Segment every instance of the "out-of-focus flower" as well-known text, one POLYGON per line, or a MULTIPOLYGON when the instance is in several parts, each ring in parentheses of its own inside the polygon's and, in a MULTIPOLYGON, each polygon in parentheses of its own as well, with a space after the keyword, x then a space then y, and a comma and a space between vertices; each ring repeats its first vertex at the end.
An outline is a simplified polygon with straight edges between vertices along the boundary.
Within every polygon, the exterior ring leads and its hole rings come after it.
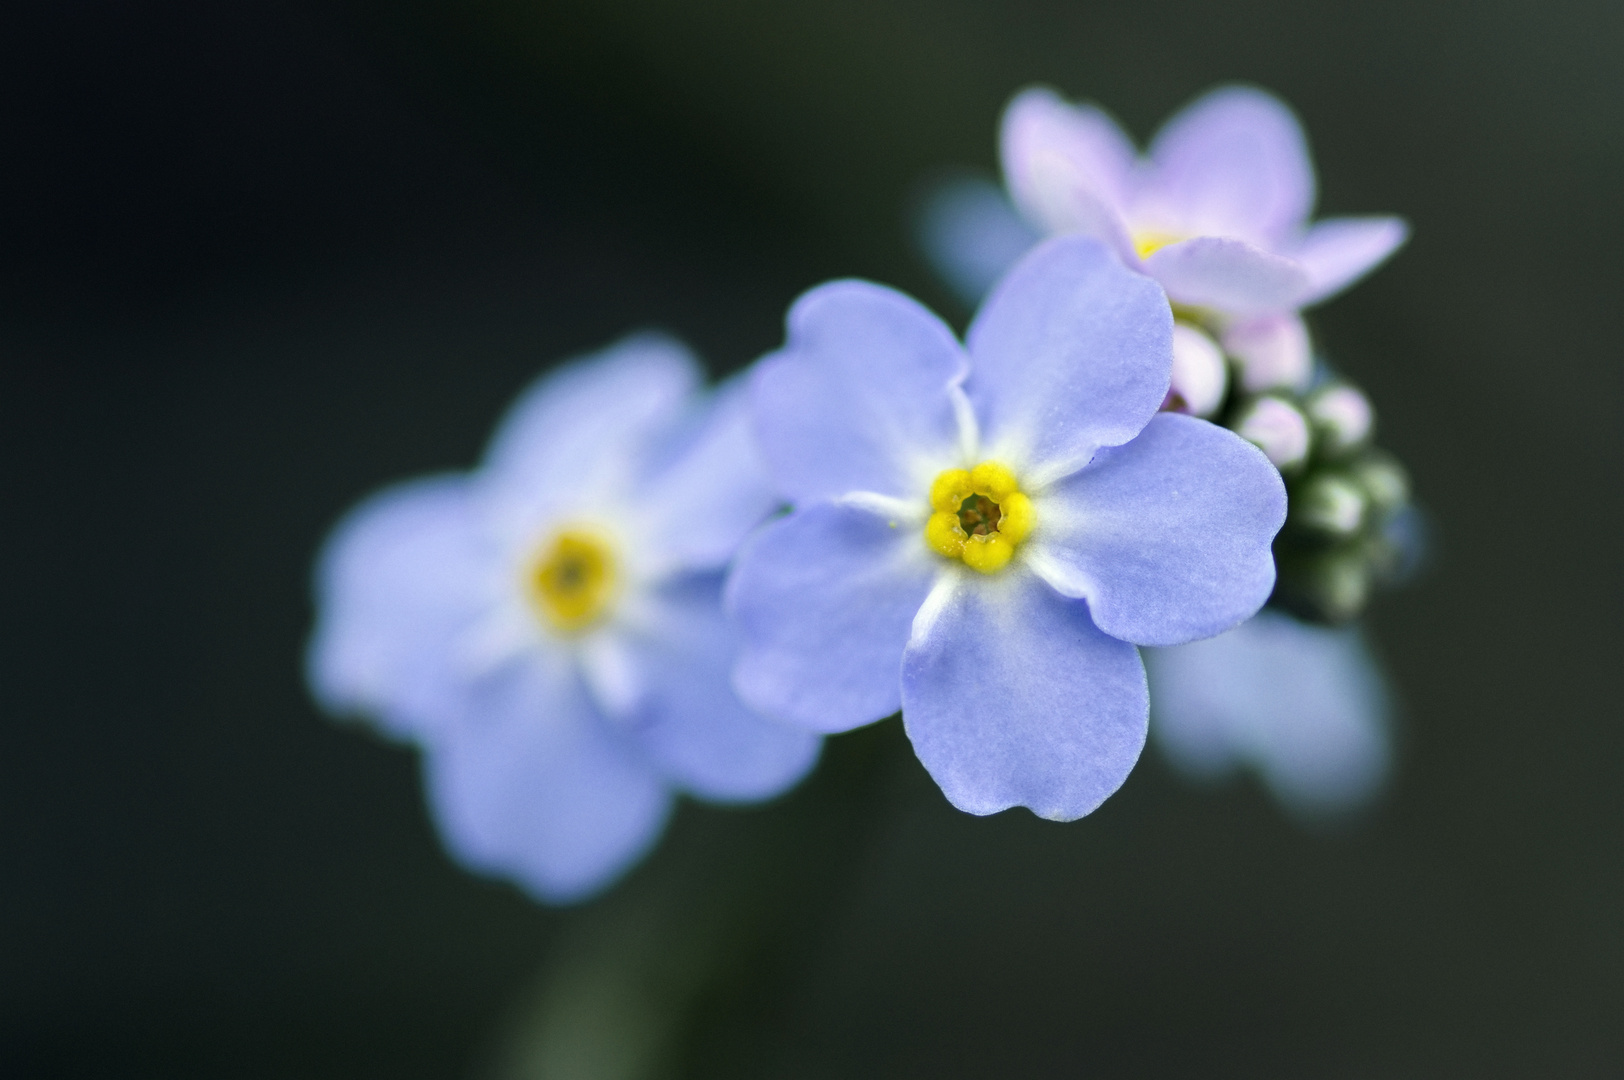
POLYGON ((307 660, 311 689, 329 711, 368 717, 387 733, 423 747, 428 794, 447 846, 470 869, 512 879, 546 901, 576 900, 607 884, 652 846, 679 791, 721 801, 761 800, 797 781, 816 761, 818 736, 759 718, 741 705, 728 686, 736 635, 719 607, 722 573, 741 539, 775 506, 749 432, 742 385, 702 395, 699 369, 687 351, 669 339, 641 335, 540 379, 511 408, 478 471, 419 479, 384 491, 354 509, 327 541, 318 572, 318 622, 307 660))
POLYGON ((973 304, 1011 261, 1022 233, 1095 235, 1131 265, 1158 279, 1184 319, 1215 336, 1240 368, 1240 386, 1249 392, 1306 386, 1314 371, 1309 339, 1297 311, 1333 296, 1377 266, 1404 242, 1409 231, 1402 219, 1390 216, 1340 217, 1309 223, 1316 184, 1304 137, 1288 107, 1257 88, 1230 86, 1212 90, 1168 121, 1142 158, 1110 116, 1094 105, 1069 103, 1047 88, 1031 88, 1016 96, 1005 112, 999 143, 1009 200, 990 185, 961 180, 941 188, 926 204, 921 233, 928 254, 959 292, 973 304))
POLYGON ((833 282, 804 295, 790 312, 785 349, 764 359, 751 380, 756 429, 774 479, 796 509, 746 543, 727 589, 744 641, 734 680, 743 698, 767 714, 825 733, 846 730, 900 711, 919 757, 955 806, 980 815, 1023 804, 1047 819, 1070 820, 1090 812, 1120 785, 1143 748, 1148 710, 1144 671, 1134 644, 1172 644, 1218 633, 1256 612, 1274 584, 1269 544, 1285 516, 1282 478, 1261 453, 1229 431, 1192 417, 1162 412, 1172 358, 1172 317, 1161 289, 1090 237, 1066 237, 1044 244, 1018 264, 978 313, 963 347, 937 317, 898 292, 865 282, 833 282))
POLYGON ((1016 213, 1003 189, 976 176, 964 175, 942 179, 931 188, 919 208, 918 239, 928 259, 962 300, 971 307, 978 305, 992 287, 1019 258, 1044 238, 1042 233, 1016 213))
POLYGON ((1358 627, 1332 628, 1308 624, 1269 608, 1247 622, 1214 638, 1144 653, 1151 689, 1153 738, 1176 767, 1195 776, 1219 776, 1239 766, 1257 769, 1269 789, 1288 807, 1308 817, 1348 811, 1373 798, 1386 776, 1390 760, 1388 691, 1358 627))
POLYGON ((1166 122, 1142 158, 1116 124, 1095 105, 1068 103, 1050 90, 1035 87, 1019 94, 1006 110, 1001 135, 1001 155, 1009 193, 1024 216, 1045 234, 1083 232, 1109 243, 1125 261, 1158 279, 1174 303, 1211 313, 1230 353, 1241 359, 1246 389, 1302 385, 1312 368, 1306 335, 1292 312, 1336 294, 1389 256, 1407 237, 1405 222, 1395 217, 1331 218, 1309 225, 1316 183, 1302 132, 1290 111, 1278 99, 1254 88, 1231 86, 1211 91, 1166 122))

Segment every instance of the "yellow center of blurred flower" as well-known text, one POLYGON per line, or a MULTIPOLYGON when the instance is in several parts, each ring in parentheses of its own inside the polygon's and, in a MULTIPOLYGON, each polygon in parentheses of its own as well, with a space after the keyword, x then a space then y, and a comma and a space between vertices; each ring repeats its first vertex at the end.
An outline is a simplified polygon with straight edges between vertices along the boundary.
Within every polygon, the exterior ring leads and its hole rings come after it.
POLYGON ((924 528, 925 540, 932 549, 947 558, 958 559, 981 573, 991 574, 1005 566, 1036 523, 1032 503, 1021 490, 1014 474, 1004 464, 988 461, 970 470, 950 469, 939 474, 931 486, 930 499, 933 511, 924 528))
POLYGON ((1139 257, 1145 259, 1164 247, 1180 242, 1183 238, 1173 234, 1147 230, 1133 233, 1132 242, 1139 257))
POLYGON ((563 633, 575 633, 587 629, 607 614, 618 586, 617 564, 613 550, 602 534, 589 528, 567 527, 559 531, 538 549, 529 566, 526 582, 532 604, 550 626, 563 633))

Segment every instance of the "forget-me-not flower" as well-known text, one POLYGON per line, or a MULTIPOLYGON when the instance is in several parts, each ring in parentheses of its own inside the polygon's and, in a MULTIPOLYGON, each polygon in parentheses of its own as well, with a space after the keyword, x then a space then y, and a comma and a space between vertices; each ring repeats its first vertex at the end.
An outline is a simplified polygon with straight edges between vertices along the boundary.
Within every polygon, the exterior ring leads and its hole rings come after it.
MULTIPOLYGON (((1169 214, 1169 204, 1236 208, 1267 206, 1270 191, 1291 193, 1305 209, 1312 200, 1313 175, 1298 127, 1285 106, 1258 91, 1230 88, 1212 92, 1169 123, 1145 161, 1097 107, 1069 105, 1047 90, 1026 90, 1008 108, 1002 135, 1008 190, 967 176, 941 183, 922 209, 920 240, 932 264, 973 305, 1010 264, 1047 232, 1084 231, 1111 238, 1126 259, 1145 270, 1178 235, 1197 232, 1190 219, 1221 220, 1227 213, 1169 214), (1185 192, 1180 200, 1158 195, 1157 187, 1185 192), (1185 175, 1175 183, 1166 179, 1174 166, 1185 175)), ((1328 619, 1345 620, 1362 608, 1371 578, 1392 577, 1389 550, 1410 546, 1386 536, 1409 518, 1401 469, 1366 446, 1374 413, 1361 393, 1331 377, 1310 355, 1307 331, 1294 313, 1250 314, 1180 306, 1175 326, 1174 369, 1166 408, 1222 419, 1293 477, 1291 525, 1275 600, 1328 619)), ((1184 772, 1211 773, 1239 764, 1257 768, 1282 802, 1303 813, 1349 808, 1377 792, 1390 760, 1386 683, 1359 630, 1321 628, 1269 607, 1254 620, 1212 639, 1145 652, 1152 687, 1152 734, 1184 772)), ((1351 282, 1404 239, 1404 225, 1397 219, 1345 219, 1282 232, 1216 224, 1213 229, 1239 235, 1231 254, 1293 256, 1308 245, 1307 263, 1334 254, 1308 304, 1351 282), (1317 251, 1305 242, 1311 234, 1334 243, 1317 251)))
POLYGON ((1221 337, 1223 350, 1238 361, 1245 390, 1304 386, 1313 373, 1309 336, 1297 312, 1343 290, 1388 257, 1408 237, 1405 222, 1392 216, 1340 217, 1309 223, 1317 186, 1305 139, 1293 114, 1279 99, 1254 88, 1231 86, 1212 90, 1169 120, 1142 157, 1114 121, 1095 105, 1069 103, 1047 88, 1025 89, 1006 108, 1000 135, 1000 154, 1008 193, 1022 221, 1008 220, 997 194, 962 181, 939 192, 926 218, 926 243, 962 293, 990 283, 1000 254, 1018 248, 1020 237, 1082 233, 1106 242, 1126 263, 1156 278, 1192 324, 1221 337))
POLYGON ((1253 614, 1275 581, 1269 544, 1286 515, 1282 478, 1260 451, 1229 431, 1188 416, 1159 412, 1170 381, 1172 318, 1163 290, 1090 237, 1066 237, 1045 243, 1019 263, 979 311, 962 346, 947 326, 916 302, 889 288, 858 281, 831 282, 804 295, 789 313, 787 345, 761 362, 751 379, 756 431, 775 482, 796 508, 745 544, 729 582, 727 597, 744 635, 734 683, 745 700, 767 714, 824 733, 846 730, 900 711, 917 754, 954 805, 980 815, 1023 804, 1044 817, 1066 821, 1087 814, 1119 787, 1143 748, 1148 708, 1144 670, 1135 644, 1170 644, 1216 634, 1253 614))
POLYGON ((762 799, 793 785, 816 761, 820 737, 752 715, 729 689, 737 635, 720 610, 721 575, 741 540, 776 505, 751 438, 742 385, 701 393, 701 372, 685 348, 665 338, 641 335, 541 378, 512 406, 478 471, 424 478, 386 490, 360 505, 337 527, 320 560, 317 625, 308 660, 312 689, 330 711, 369 717, 386 733, 422 746, 429 799, 448 848, 470 869, 515 880, 543 900, 568 901, 598 890, 640 857, 658 837, 677 791, 724 802, 762 799))
POLYGON ((1253 88, 1230 85, 1209 92, 1166 122, 1143 158, 1106 113, 1091 105, 1067 103, 1048 89, 1031 88, 1018 95, 1006 110, 999 142, 1007 186, 1021 213, 1044 233, 1083 232, 1109 242, 1122 258, 1160 280, 1173 303, 1217 313, 1226 350, 1241 359, 1248 390, 1307 381, 1311 366, 1307 337, 1294 312, 1339 292, 1389 256, 1408 236, 1404 221, 1394 217, 1337 218, 1308 223, 1315 197, 1315 176, 1301 129, 1288 108, 1275 97, 1253 88))
POLYGON ((1311 817, 1349 811, 1372 799, 1385 779, 1390 765, 1389 691, 1358 627, 1315 626, 1268 607, 1252 619, 1218 637, 1145 653, 1152 694, 1152 736, 1175 766, 1196 776, 1220 776, 1239 766, 1256 769, 1271 792, 1293 812, 1311 817))

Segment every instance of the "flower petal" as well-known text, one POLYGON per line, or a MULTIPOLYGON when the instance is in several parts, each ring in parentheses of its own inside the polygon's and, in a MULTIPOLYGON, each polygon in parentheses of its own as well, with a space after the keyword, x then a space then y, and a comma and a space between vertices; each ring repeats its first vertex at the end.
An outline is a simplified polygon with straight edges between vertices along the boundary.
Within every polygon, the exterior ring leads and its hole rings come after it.
POLYGON ((829 283, 805 293, 789 311, 787 345, 760 361, 750 380, 757 434, 775 484, 793 502, 836 497, 859 489, 896 497, 918 498, 930 481, 928 463, 951 455, 960 440, 951 391, 963 378, 968 362, 952 331, 924 306, 894 290, 867 282, 847 280, 829 283))
POLYGON ((1211 91, 1171 118, 1151 143, 1150 156, 1155 168, 1153 184, 1158 201, 1179 218, 1187 235, 1239 237, 1267 247, 1307 218, 1315 198, 1315 177, 1301 129, 1289 108, 1273 96, 1251 87, 1231 86, 1211 91))
POLYGON ((762 718, 745 707, 732 690, 731 671, 737 653, 737 631, 721 611, 721 578, 710 575, 673 584, 661 592, 658 624, 629 643, 651 692, 639 718, 638 738, 662 772, 685 790, 700 797, 724 801, 752 801, 772 797, 801 779, 815 765, 823 740, 817 734, 762 718))
POLYGON ((1086 464, 1100 446, 1117 445, 1133 438, 1160 407, 1168 390, 1172 360, 1172 318, 1161 288, 1127 267, 1095 239, 1073 236, 1048 240, 1023 259, 994 291, 972 323, 967 338, 974 369, 966 388, 979 413, 986 452, 1048 477, 1061 476, 1086 464))
POLYGON ((456 644, 489 608, 498 562, 474 526, 467 480, 459 476, 436 476, 388 488, 355 508, 334 530, 319 558, 316 583, 318 622, 307 652, 307 676, 313 693, 325 708, 337 714, 365 714, 399 737, 448 721, 457 712, 456 644))
POLYGON ((527 537, 541 520, 583 503, 621 502, 640 468, 649 435, 679 423, 703 374, 690 352, 677 341, 659 334, 639 334, 545 374, 524 391, 503 419, 488 448, 480 482, 505 533, 527 537))
POLYGON ((744 546, 728 583, 726 602, 740 626, 744 643, 734 674, 734 686, 747 704, 767 716, 823 732, 844 731, 888 716, 900 708, 899 663, 914 618, 940 569, 939 560, 926 549, 916 523, 890 521, 867 510, 832 504, 814 504, 768 526, 744 546))
POLYGON ((1219 774, 1239 762, 1257 767, 1278 799, 1297 812, 1311 814, 1347 810, 1370 800, 1383 782, 1390 764, 1389 693, 1358 627, 1330 628, 1308 625, 1269 608, 1254 618, 1213 639, 1144 652, 1152 694, 1152 733, 1170 760, 1183 771, 1198 775, 1219 774))
POLYGON ((1408 225, 1403 219, 1395 217, 1346 217, 1325 219, 1314 224, 1306 233, 1294 253, 1294 258, 1308 270, 1311 284, 1302 304, 1316 303, 1341 291, 1368 273, 1397 250, 1409 237, 1408 225))
POLYGON ((1050 235, 1077 232, 1095 236, 1126 256, 1132 252, 1121 216, 1136 155, 1132 144, 1107 114, 1090 104, 1072 105, 1047 88, 1033 87, 1018 94, 1005 110, 1000 131, 1000 152, 1006 184, 1016 205, 1028 219, 1050 235))
POLYGON ((995 282, 1041 238, 1037 231, 1019 215, 1003 190, 993 183, 980 179, 960 177, 941 183, 926 196, 918 220, 918 240, 931 266, 971 308, 978 305, 995 282))
POLYGON ((1044 494, 1037 508, 1038 531, 1029 542, 1031 566, 1063 594, 1087 598, 1095 624, 1108 634, 1141 644, 1174 644, 1216 634, 1252 615, 1268 598, 1275 578, 1270 544, 1285 518, 1286 494, 1279 474, 1258 449, 1227 430, 1191 417, 1166 413, 1155 418, 1138 438, 1123 447, 1104 450, 1092 465, 1044 494))
POLYGON ((1165 287, 1169 300, 1190 306, 1211 308, 1234 316, 1292 310, 1309 289, 1308 273, 1300 264, 1237 239, 1202 237, 1169 245, 1154 252, 1144 262, 1145 270, 1165 287))
POLYGON ((955 807, 982 816, 1022 804, 1044 819, 1067 821, 1088 814, 1120 787, 1137 760, 1146 738, 1148 699, 1143 669, 1134 646, 1101 633, 1091 622, 1085 603, 1066 599, 1029 574, 1016 571, 993 578, 963 578, 927 629, 909 644, 903 660, 903 720, 919 758, 955 807))
POLYGON ((425 745, 426 781, 432 807, 449 849, 469 870, 512 879, 546 902, 567 902, 582 899, 604 887, 635 863, 657 840, 670 809, 671 796, 627 734, 611 727, 596 713, 567 663, 551 658, 512 666, 480 683, 470 701, 467 720, 437 733, 425 745))
POLYGON ((640 483, 629 507, 639 520, 639 533, 648 550, 644 557, 663 568, 691 570, 719 569, 729 561, 748 532, 763 521, 778 503, 754 437, 747 385, 741 378, 721 386, 711 398, 702 402, 677 441, 655 448, 659 467, 640 483))

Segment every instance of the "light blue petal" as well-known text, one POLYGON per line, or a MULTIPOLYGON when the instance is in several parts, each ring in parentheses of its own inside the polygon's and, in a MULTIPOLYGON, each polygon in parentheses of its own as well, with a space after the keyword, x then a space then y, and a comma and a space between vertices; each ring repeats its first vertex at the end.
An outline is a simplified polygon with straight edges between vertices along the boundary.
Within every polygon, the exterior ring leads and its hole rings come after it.
POLYGON ((1408 239, 1408 224, 1397 217, 1348 217, 1327 219, 1315 223, 1302 238, 1293 255, 1309 272, 1311 286, 1302 303, 1316 303, 1341 291, 1368 273, 1392 254, 1408 239))
POLYGON ((660 611, 655 625, 629 643, 650 692, 638 717, 640 741, 665 776, 690 794, 719 801, 754 801, 774 796, 800 780, 815 765, 823 740, 819 734, 766 719, 748 710, 733 692, 730 673, 737 654, 737 632, 720 607, 721 578, 708 576, 667 586, 657 601, 660 611))
POLYGON ((1014 570, 988 579, 966 575, 923 636, 909 644, 903 662, 903 719, 918 756, 955 807, 984 815, 1022 804, 1043 818, 1066 821, 1088 814, 1120 787, 1140 755, 1146 736, 1148 701, 1144 672, 1135 647, 1096 630, 1083 602, 1066 599, 1029 574, 1014 570))
POLYGON ((973 322, 967 338, 974 370, 966 386, 981 421, 984 448, 994 456, 1016 459, 1008 463, 1057 477, 1085 465, 1099 447, 1123 443, 1134 437, 1160 407, 1169 386, 1172 358, 1172 317, 1164 294, 1152 280, 1132 271, 1096 240, 1072 235, 1047 241, 1022 259, 994 291, 973 322))
POLYGON ((1239 763, 1257 768, 1274 794, 1291 810, 1310 815, 1349 810, 1368 802, 1379 790, 1390 768, 1390 694, 1358 627, 1332 628, 1309 625, 1267 608, 1249 621, 1213 639, 1145 652, 1152 696, 1154 737, 1174 766, 1197 776, 1221 773, 1239 763))
POLYGON ((467 480, 459 476, 438 476, 398 485, 371 497, 349 513, 333 531, 319 558, 316 579, 317 624, 307 652, 307 676, 313 695, 329 712, 366 715, 399 737, 448 722, 459 710, 460 681, 451 664, 456 642, 487 609, 499 574, 499 559, 475 527, 467 480))
POLYGON ((586 500, 613 500, 627 492, 640 468, 649 437, 680 423, 703 374, 688 349, 664 335, 638 334, 542 376, 524 391, 503 419, 487 451, 480 482, 498 512, 514 530, 527 531, 550 511, 586 500))
POLYGON ((729 561, 748 532, 763 521, 778 503, 754 437, 746 383, 738 378, 721 387, 708 399, 700 402, 677 443, 656 447, 657 463, 630 501, 630 512, 639 515, 652 559, 666 566, 694 570, 721 568, 729 561))
POLYGON ((1151 143, 1150 156, 1155 167, 1154 185, 1160 198, 1178 216, 1188 232, 1200 235, 1237 236, 1267 245, 1306 220, 1315 199, 1315 177, 1302 131, 1290 109, 1274 97, 1255 88, 1232 86, 1211 91, 1171 118, 1151 143))
POLYGON ((1216 634, 1251 616, 1267 599, 1275 582, 1270 543, 1284 521, 1287 497, 1279 474, 1260 451, 1231 432, 1193 417, 1163 412, 1131 444, 1102 451, 1090 466, 1044 493, 1037 506, 1038 530, 1029 542, 1031 565, 1065 595, 1087 598, 1095 623, 1108 634, 1141 644, 1174 644, 1216 634))
POLYGON ((441 731, 425 743, 426 783, 434 813, 449 849, 468 869, 513 880, 543 901, 559 903, 583 899, 611 883, 646 853, 662 832, 672 797, 627 733, 614 729, 595 712, 568 663, 537 661, 513 665, 481 682, 469 704, 465 721, 441 731))
MULTIPOLYGON (((1000 124, 999 144, 1001 164, 1011 195, 1026 216, 1050 234, 1082 232, 1113 244, 1127 239, 1121 213, 1130 196, 1136 156, 1133 145, 1109 116, 1092 104, 1070 104, 1049 88, 1033 87, 1020 92, 1007 106, 1000 124)), ((1117 249, 1131 252, 1131 243, 1117 249)))
POLYGON ((830 504, 814 504, 769 525, 743 548, 728 583, 726 603, 741 628, 743 644, 733 683, 746 704, 767 716, 822 732, 842 732, 893 714, 901 705, 899 669, 912 621, 939 571, 939 559, 926 549, 917 525, 892 523, 865 510, 830 504))
POLYGON ((925 197, 917 225, 920 246, 934 269, 969 307, 975 307, 1003 274, 1042 237, 1021 218, 1001 188, 983 179, 957 177, 939 184, 925 197))
POLYGON ((1232 315, 1240 316, 1294 310, 1310 291, 1309 271, 1297 262, 1233 238, 1203 237, 1170 245, 1153 253, 1145 262, 1145 270, 1161 283, 1172 301, 1198 307, 1208 307, 1232 315))
POLYGON ((917 462, 951 455, 959 440, 950 390, 962 380, 968 361, 950 329, 928 310, 895 290, 861 281, 837 281, 811 290, 797 301, 789 313, 787 345, 758 363, 751 385, 758 437, 776 485, 786 498, 797 503, 862 490, 913 499, 924 495, 917 462))

